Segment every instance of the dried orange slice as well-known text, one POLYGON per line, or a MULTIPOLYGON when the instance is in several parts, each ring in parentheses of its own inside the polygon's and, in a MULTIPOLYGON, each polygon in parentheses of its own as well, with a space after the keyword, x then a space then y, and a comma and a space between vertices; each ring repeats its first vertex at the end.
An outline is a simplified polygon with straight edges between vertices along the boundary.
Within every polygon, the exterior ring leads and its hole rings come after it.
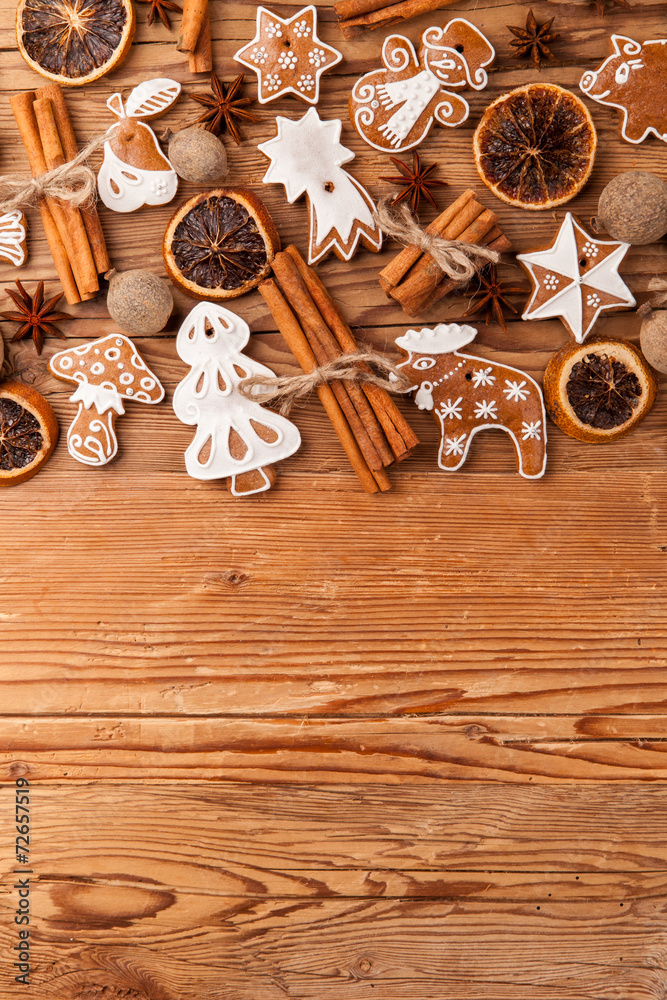
POLYGON ((63 85, 82 86, 105 75, 119 65, 126 55, 132 42, 135 26, 135 15, 131 0, 19 0, 16 12, 16 32, 19 51, 30 66, 44 76, 63 85))
POLYGON ((545 403, 550 417, 563 432, 581 441, 600 443, 611 441, 627 433, 637 425, 651 409, 656 396, 657 384, 651 369, 639 351, 628 341, 599 338, 592 338, 585 344, 568 344, 553 356, 546 369, 543 383, 545 403))
POLYGON ((29 479, 39 471, 54 451, 59 435, 59 429, 55 413, 45 398, 34 389, 19 383, 8 381, 0 384, 0 487, 16 485, 29 479))
POLYGON ((260 199, 248 190, 219 188, 192 198, 177 211, 167 226, 163 246, 163 255, 167 273, 174 283, 192 297, 214 301, 235 298, 254 288, 268 273, 275 254, 280 248, 280 240, 272 219, 260 199))
POLYGON ((499 98, 487 108, 475 132, 473 143, 475 162, 481 178, 497 197, 510 204, 532 210, 550 209, 572 199, 587 181, 593 166, 597 144, 597 137, 592 118, 582 101, 572 93, 554 84, 535 83, 519 88, 499 98))

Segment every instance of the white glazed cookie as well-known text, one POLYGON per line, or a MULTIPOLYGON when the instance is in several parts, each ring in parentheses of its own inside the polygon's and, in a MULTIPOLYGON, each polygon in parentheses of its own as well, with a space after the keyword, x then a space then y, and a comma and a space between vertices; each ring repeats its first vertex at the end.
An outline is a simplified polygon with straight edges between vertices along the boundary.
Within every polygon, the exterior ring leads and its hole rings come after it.
POLYGON ((293 203, 305 193, 307 199, 310 225, 308 263, 312 265, 322 260, 332 251, 342 260, 349 260, 361 244, 371 251, 379 251, 382 245, 382 232, 374 218, 375 205, 364 187, 341 167, 356 155, 340 143, 342 123, 338 120, 322 121, 315 108, 310 108, 298 122, 277 116, 277 136, 257 147, 272 161, 262 182, 283 184, 288 202, 293 203))
POLYGON ((517 255, 517 259, 528 273, 532 286, 532 293, 523 314, 524 320, 560 318, 577 343, 582 343, 591 331, 601 312, 634 308, 636 301, 617 272, 629 248, 629 244, 611 240, 598 239, 586 232, 572 214, 568 212, 552 245, 545 249, 517 255))
POLYGON ((125 412, 123 400, 154 404, 158 403, 164 398, 164 389, 154 374, 147 366, 128 337, 120 334, 114 334, 58 353, 50 359, 49 368, 54 375, 63 380, 77 383, 77 388, 69 401, 79 403, 77 414, 68 431, 67 441, 70 454, 79 462, 93 466, 103 466, 115 457, 118 449, 115 427, 116 419, 125 412))
POLYGON ((26 262, 26 242, 27 228, 25 216, 19 209, 0 215, 0 257, 10 261, 17 267, 21 267, 26 262))
POLYGON ((266 103, 287 94, 291 94, 313 105, 318 102, 320 76, 341 61, 342 54, 321 40, 317 34, 317 19, 316 8, 311 5, 305 7, 289 18, 284 19, 261 5, 257 10, 257 29, 254 39, 235 53, 234 59, 257 74, 258 82, 258 99, 260 103, 266 103))

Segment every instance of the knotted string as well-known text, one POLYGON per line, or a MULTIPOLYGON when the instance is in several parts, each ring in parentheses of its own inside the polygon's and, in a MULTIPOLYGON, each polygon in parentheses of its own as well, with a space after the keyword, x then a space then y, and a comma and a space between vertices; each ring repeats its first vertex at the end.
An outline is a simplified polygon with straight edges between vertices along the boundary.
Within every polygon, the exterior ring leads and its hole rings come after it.
POLYGON ((260 403, 280 404, 277 411, 283 415, 288 414, 296 400, 308 395, 319 386, 338 380, 372 384, 392 393, 405 393, 408 389, 403 373, 385 356, 367 348, 351 353, 345 353, 308 373, 294 376, 280 376, 276 377, 254 376, 242 380, 237 387, 244 396, 260 403), (362 363, 371 366, 373 370, 366 370, 358 366, 362 363))
POLYGON ((388 197, 379 202, 375 215, 376 221, 385 234, 392 237, 405 246, 415 245, 431 256, 437 265, 449 278, 461 283, 470 281, 481 268, 490 263, 498 263, 501 254, 486 247, 457 240, 451 240, 427 233, 415 221, 406 205, 402 204, 390 209, 388 197))
POLYGON ((28 179, 25 175, 17 174, 0 176, 0 213, 6 213, 19 208, 33 206, 46 197, 55 198, 76 207, 94 202, 96 187, 96 177, 94 172, 85 162, 90 156, 104 145, 107 135, 100 135, 91 140, 74 158, 61 166, 33 178, 28 179))

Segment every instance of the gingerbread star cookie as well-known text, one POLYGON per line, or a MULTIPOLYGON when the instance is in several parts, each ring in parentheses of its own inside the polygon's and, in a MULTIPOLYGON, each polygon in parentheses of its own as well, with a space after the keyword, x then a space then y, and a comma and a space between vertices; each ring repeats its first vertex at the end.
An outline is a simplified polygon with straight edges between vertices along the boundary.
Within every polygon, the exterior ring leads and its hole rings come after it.
POLYGON ((553 244, 545 249, 517 255, 517 259, 528 273, 532 286, 532 293, 523 315, 524 320, 537 320, 558 317, 578 343, 582 343, 589 334, 601 312, 633 308, 637 303, 618 273, 618 269, 629 248, 629 244, 596 238, 587 233, 571 213, 567 213, 553 244))
POLYGON ((235 53, 234 59, 258 74, 258 99, 260 103, 266 103, 287 94, 292 94, 313 105, 319 101, 319 83, 321 74, 341 61, 342 54, 322 41, 317 34, 317 16, 315 7, 310 5, 300 10, 290 18, 284 19, 261 5, 257 10, 257 31, 254 39, 235 53))

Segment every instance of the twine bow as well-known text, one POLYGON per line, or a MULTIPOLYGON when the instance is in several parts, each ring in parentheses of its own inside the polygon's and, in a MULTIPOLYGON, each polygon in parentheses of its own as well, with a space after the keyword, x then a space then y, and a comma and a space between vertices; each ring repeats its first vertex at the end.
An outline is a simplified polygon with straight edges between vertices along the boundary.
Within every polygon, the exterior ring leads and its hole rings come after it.
POLYGON ((391 210, 388 197, 379 202, 375 215, 376 221, 385 234, 392 237, 405 246, 416 245, 424 252, 429 254, 438 266, 450 279, 462 283, 470 281, 481 268, 490 263, 498 263, 500 256, 498 252, 485 247, 456 240, 451 240, 427 233, 415 221, 406 205, 402 204, 391 210))
POLYGON ((346 353, 302 375, 273 377, 253 376, 240 381, 238 388, 243 395, 259 403, 280 404, 278 412, 284 415, 288 414, 296 400, 308 395, 319 386, 338 380, 372 384, 392 393, 405 393, 408 389, 403 373, 385 356, 368 348, 346 353), (361 364, 368 366, 362 369, 361 364))
POLYGON ((61 166, 28 180, 25 175, 17 174, 0 176, 0 213, 5 213, 20 208, 35 205, 44 198, 53 198, 76 207, 94 201, 96 186, 96 177, 94 172, 85 162, 92 154, 102 147, 107 139, 107 135, 100 135, 89 142, 75 157, 61 166))

